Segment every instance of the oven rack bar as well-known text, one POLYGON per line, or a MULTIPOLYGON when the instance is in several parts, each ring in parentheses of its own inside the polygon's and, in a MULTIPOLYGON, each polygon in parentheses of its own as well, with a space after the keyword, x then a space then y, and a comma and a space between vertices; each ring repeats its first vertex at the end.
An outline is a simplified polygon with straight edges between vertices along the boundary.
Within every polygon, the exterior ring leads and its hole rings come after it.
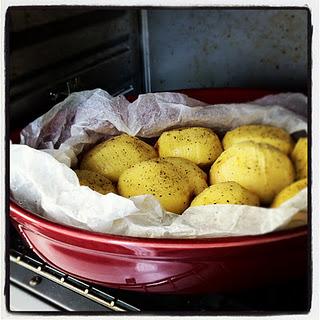
MULTIPOLYGON (((38 276, 51 281, 80 295, 112 311, 118 312, 135 311, 140 311, 140 309, 110 295, 95 287, 63 273, 42 262, 39 261, 28 255, 23 254, 16 250, 12 249, 10 251, 10 262, 18 265, 32 272, 38 276)), ((34 286, 37 280, 36 277, 29 280, 29 286, 34 286)))

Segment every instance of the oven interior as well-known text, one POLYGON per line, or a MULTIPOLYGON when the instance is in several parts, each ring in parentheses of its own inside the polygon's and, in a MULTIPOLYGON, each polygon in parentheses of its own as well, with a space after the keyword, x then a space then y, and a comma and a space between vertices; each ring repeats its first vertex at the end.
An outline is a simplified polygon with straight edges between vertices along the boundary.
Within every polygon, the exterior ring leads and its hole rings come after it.
MULTIPOLYGON (((147 92, 168 91, 192 88, 259 88, 282 92, 299 92, 308 93, 309 13, 306 9, 237 8, 185 8, 181 9, 84 7, 68 6, 50 7, 10 7, 6 14, 6 61, 8 126, 10 131, 21 128, 75 91, 101 88, 112 94, 136 95, 147 92)), ((245 292, 237 292, 230 294, 187 296, 170 295, 162 296, 133 293, 96 286, 96 297, 92 298, 77 293, 77 288, 84 288, 91 285, 69 277, 70 286, 66 287, 59 282, 64 275, 43 263, 21 240, 15 230, 10 226, 10 278, 12 284, 62 310, 77 311, 147 311, 168 312, 174 311, 193 312, 271 311, 280 312, 306 312, 309 307, 308 292, 309 284, 308 275, 291 283, 283 283, 245 292), (39 265, 46 273, 37 272, 39 265)))

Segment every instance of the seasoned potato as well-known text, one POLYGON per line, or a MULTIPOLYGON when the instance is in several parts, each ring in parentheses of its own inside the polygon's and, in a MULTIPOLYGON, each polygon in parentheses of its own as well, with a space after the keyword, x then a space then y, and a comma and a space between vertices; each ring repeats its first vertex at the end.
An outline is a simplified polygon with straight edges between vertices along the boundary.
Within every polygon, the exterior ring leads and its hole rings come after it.
POLYGON ((116 190, 111 181, 104 176, 98 173, 92 171, 86 170, 75 170, 76 173, 78 177, 81 186, 82 185, 87 186, 93 190, 102 194, 106 194, 111 192, 116 194, 116 190))
POLYGON ((148 194, 155 196, 167 211, 179 214, 183 212, 189 205, 193 191, 187 178, 181 174, 174 164, 165 161, 157 160, 150 160, 138 163, 123 172, 120 177, 118 183, 118 190, 120 195, 127 197, 148 194))
POLYGON ((80 165, 80 169, 85 169, 100 173, 115 183, 118 180, 121 173, 135 164, 158 156, 154 148, 146 143, 135 137, 130 136, 126 134, 121 135, 110 139, 96 146, 84 155, 84 157, 80 165))
POLYGON ((184 128, 163 132, 159 138, 156 144, 160 157, 181 157, 189 160, 200 166, 211 165, 214 161, 221 153, 223 151, 221 143, 218 137, 211 129, 198 127, 192 127, 190 128, 184 128))
POLYGON ((165 158, 161 158, 161 160, 169 162, 175 165, 180 170, 181 174, 185 175, 190 182, 193 189, 194 190, 194 194, 197 195, 202 192, 202 191, 208 187, 206 180, 207 178, 207 174, 196 165, 196 164, 189 160, 181 158, 175 157, 169 157, 165 158))
POLYGON ((298 212, 291 218, 291 220, 285 227, 285 229, 294 228, 307 224, 308 218, 307 212, 303 210, 298 212))
POLYGON ((192 201, 191 206, 197 206, 213 204, 233 204, 244 205, 259 206, 259 200, 258 196, 243 187, 237 183, 231 181, 229 182, 225 182, 219 183, 212 185, 206 189, 202 192, 192 201))
POLYGON ((296 195, 298 192, 307 187, 307 179, 305 178, 306 179, 302 179, 295 182, 286 187, 282 190, 280 192, 274 199, 271 206, 273 208, 279 207, 280 205, 296 195))
POLYGON ((300 179, 307 178, 308 172, 308 142, 307 138, 300 138, 296 144, 291 155, 291 157, 294 163, 296 170, 297 175, 297 179, 300 179))
POLYGON ((224 151, 212 166, 210 170, 210 184, 229 181, 234 181, 257 195, 260 199, 261 203, 266 204, 270 204, 276 194, 280 192, 285 187, 293 182, 295 177, 294 167, 290 160, 284 153, 269 145, 265 144, 260 144, 252 142, 245 142, 236 144, 224 151))
POLYGON ((266 125, 245 125, 237 128, 226 133, 223 139, 222 143, 225 150, 235 144, 247 141, 250 141, 258 143, 263 143, 268 144, 278 149, 286 154, 290 154, 293 148, 293 142, 289 134, 284 130, 280 128, 266 125))

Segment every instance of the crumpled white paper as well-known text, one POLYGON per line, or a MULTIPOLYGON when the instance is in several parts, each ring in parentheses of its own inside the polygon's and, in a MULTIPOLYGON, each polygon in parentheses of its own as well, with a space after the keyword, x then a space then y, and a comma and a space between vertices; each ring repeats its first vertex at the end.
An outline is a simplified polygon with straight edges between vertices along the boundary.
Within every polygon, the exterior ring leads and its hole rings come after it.
POLYGON ((20 145, 12 144, 10 148, 10 187, 12 196, 20 205, 53 221, 99 232, 142 237, 175 238, 213 237, 262 234, 286 227, 301 225, 306 223, 306 214, 296 214, 307 209, 307 189, 303 190, 279 208, 272 209, 235 205, 213 205, 189 208, 181 215, 164 212, 156 198, 150 195, 143 195, 128 199, 114 194, 102 195, 84 186, 80 186, 76 174, 69 167, 77 163, 77 155, 91 145, 122 132, 146 138, 159 136, 164 130, 182 126, 206 126, 222 132, 244 124, 267 124, 281 127, 292 133, 307 129, 307 121, 302 115, 307 108, 307 98, 301 94, 285 94, 269 96, 252 102, 237 104, 208 105, 178 93, 152 93, 141 95, 133 103, 129 103, 123 96, 113 97, 101 89, 74 93, 23 129, 20 145))

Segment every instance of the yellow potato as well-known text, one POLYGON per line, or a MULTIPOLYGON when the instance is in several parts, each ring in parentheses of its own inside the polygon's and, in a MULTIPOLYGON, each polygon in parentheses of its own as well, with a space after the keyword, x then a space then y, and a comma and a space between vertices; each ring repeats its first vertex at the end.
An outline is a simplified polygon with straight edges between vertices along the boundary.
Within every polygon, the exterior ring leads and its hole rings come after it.
POLYGON ((126 134, 122 134, 122 135, 112 138, 96 146, 84 155, 84 157, 80 165, 80 169, 85 169, 100 173, 115 183, 119 178, 120 174, 125 170, 137 163, 157 157, 157 153, 153 147, 135 137, 130 136, 126 134))
POLYGON ((202 192, 192 201, 191 206, 197 206, 215 204, 233 204, 244 205, 259 206, 259 200, 258 196, 244 188, 236 182, 229 181, 231 182, 225 182, 219 183, 212 185, 206 189, 202 192))
POLYGON ((295 182, 286 187, 282 190, 280 192, 274 199, 271 206, 273 208, 279 207, 280 205, 296 195, 298 192, 307 187, 307 179, 305 178, 306 179, 302 179, 295 182))
POLYGON ((202 192, 202 191, 208 187, 206 180, 207 178, 207 174, 196 165, 196 164, 189 160, 181 158, 175 157, 167 157, 165 158, 161 158, 161 160, 169 162, 175 165, 180 170, 181 174, 185 175, 188 180, 189 180, 192 187, 194 191, 194 194, 197 195, 202 192))
POLYGON ((308 172, 308 142, 307 138, 300 138, 296 144, 291 155, 291 157, 295 165, 297 175, 297 179, 300 179, 307 178, 308 172))
POLYGON ((294 167, 290 160, 284 153, 269 145, 265 144, 260 144, 252 142, 244 142, 235 145, 224 151, 212 166, 210 170, 210 184, 229 181, 234 181, 257 195, 260 199, 261 203, 266 204, 270 204, 276 194, 280 192, 285 187, 293 182, 295 177, 294 167))
POLYGON ((86 170, 75 170, 76 173, 78 177, 81 186, 82 185, 87 186, 93 190, 102 194, 106 194, 111 192, 116 194, 116 190, 111 181, 104 176, 98 173, 92 171, 86 170))
POLYGON ((285 226, 284 227, 285 229, 294 228, 307 224, 308 219, 308 215, 306 211, 300 211, 294 215, 289 223, 285 226))
POLYGON ((293 146, 293 142, 289 134, 283 129, 271 126, 263 125, 244 125, 228 132, 227 132, 222 141, 225 150, 237 143, 248 141, 259 143, 265 143, 270 145, 278 149, 286 154, 290 154, 292 150, 293 146))
POLYGON ((200 166, 211 165, 214 161, 221 153, 223 151, 221 143, 218 137, 211 129, 196 127, 192 127, 190 128, 184 128, 163 132, 159 138, 156 144, 160 157, 181 157, 189 160, 200 166))
POLYGON ((118 188, 119 194, 125 197, 128 197, 147 194, 151 194, 157 198, 165 210, 179 214, 183 212, 189 205, 193 191, 188 180, 177 170, 176 166, 171 163, 159 160, 150 160, 138 163, 123 172, 120 177, 118 183, 118 188))

